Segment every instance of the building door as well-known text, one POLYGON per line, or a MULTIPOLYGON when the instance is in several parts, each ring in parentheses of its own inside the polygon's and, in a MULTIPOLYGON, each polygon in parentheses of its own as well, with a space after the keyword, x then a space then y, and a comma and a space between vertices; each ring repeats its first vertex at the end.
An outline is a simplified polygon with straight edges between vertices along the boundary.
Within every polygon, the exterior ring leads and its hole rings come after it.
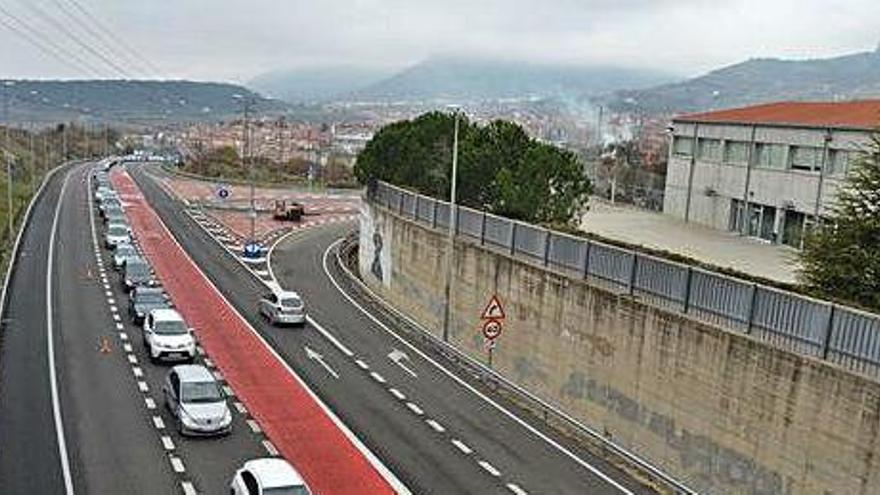
POLYGON ((794 247, 798 249, 802 248, 804 233, 804 226, 806 219, 806 214, 792 210, 786 210, 784 220, 782 243, 794 247))

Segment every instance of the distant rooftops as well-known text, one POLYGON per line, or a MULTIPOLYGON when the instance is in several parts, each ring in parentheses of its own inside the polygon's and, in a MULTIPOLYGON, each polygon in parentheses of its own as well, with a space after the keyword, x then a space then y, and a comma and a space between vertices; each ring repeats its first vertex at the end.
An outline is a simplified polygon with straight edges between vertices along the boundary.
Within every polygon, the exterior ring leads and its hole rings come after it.
POLYGON ((880 130, 880 99, 838 102, 780 102, 708 112, 681 115, 674 118, 674 121, 685 122, 728 124, 760 124, 778 126, 846 128, 865 130, 880 130))

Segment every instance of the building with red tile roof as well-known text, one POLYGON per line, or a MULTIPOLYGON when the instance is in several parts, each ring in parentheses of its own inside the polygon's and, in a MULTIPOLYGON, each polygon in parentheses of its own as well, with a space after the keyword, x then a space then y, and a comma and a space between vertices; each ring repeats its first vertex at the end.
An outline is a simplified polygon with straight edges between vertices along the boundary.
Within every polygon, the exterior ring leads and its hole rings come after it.
POLYGON ((683 220, 737 233, 769 242, 801 247, 805 231, 833 208, 837 189, 855 159, 870 142, 872 134, 880 128, 880 99, 836 102, 781 102, 683 115, 674 118, 670 129, 671 141, 664 200, 664 212, 683 220))

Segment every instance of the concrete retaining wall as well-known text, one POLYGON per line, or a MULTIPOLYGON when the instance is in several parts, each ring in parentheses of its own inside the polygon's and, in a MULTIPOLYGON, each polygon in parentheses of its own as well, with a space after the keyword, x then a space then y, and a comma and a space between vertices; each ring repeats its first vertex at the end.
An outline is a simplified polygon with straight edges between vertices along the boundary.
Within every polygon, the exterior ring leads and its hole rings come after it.
MULTIPOLYGON (((508 317, 491 364, 500 373, 595 429, 607 431, 615 441, 649 460, 702 493, 813 494, 880 494, 880 469, 875 468, 880 420, 880 384, 821 362, 782 351, 748 337, 718 328, 508 257, 464 241, 456 243, 454 262, 453 311, 450 342, 474 358, 486 362, 479 316, 492 294, 498 293, 508 317)), ((444 234, 413 223, 366 203, 361 211, 360 271, 365 283, 440 337, 444 304, 444 234)))

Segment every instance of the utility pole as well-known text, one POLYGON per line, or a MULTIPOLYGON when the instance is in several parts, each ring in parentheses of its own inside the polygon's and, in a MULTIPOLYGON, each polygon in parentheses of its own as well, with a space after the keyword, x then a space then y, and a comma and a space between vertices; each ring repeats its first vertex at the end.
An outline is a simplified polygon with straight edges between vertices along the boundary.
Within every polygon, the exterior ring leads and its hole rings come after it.
POLYGON ((453 265, 454 261, 454 243, 455 229, 457 221, 456 199, 457 189, 457 176, 459 129, 459 125, 460 107, 452 106, 454 123, 452 163, 450 195, 450 213, 448 233, 448 240, 446 254, 446 266, 447 270, 445 282, 445 299, 443 325, 443 341, 448 342, 449 338, 451 318, 451 291, 454 273, 453 265))
POLYGON ((67 133, 68 123, 66 122, 62 124, 62 162, 66 162, 68 159, 68 152, 67 133))
POLYGON ((30 182, 30 191, 32 195, 35 190, 35 182, 37 165, 36 158, 34 154, 34 126, 32 121, 28 124, 29 132, 29 142, 30 182))

